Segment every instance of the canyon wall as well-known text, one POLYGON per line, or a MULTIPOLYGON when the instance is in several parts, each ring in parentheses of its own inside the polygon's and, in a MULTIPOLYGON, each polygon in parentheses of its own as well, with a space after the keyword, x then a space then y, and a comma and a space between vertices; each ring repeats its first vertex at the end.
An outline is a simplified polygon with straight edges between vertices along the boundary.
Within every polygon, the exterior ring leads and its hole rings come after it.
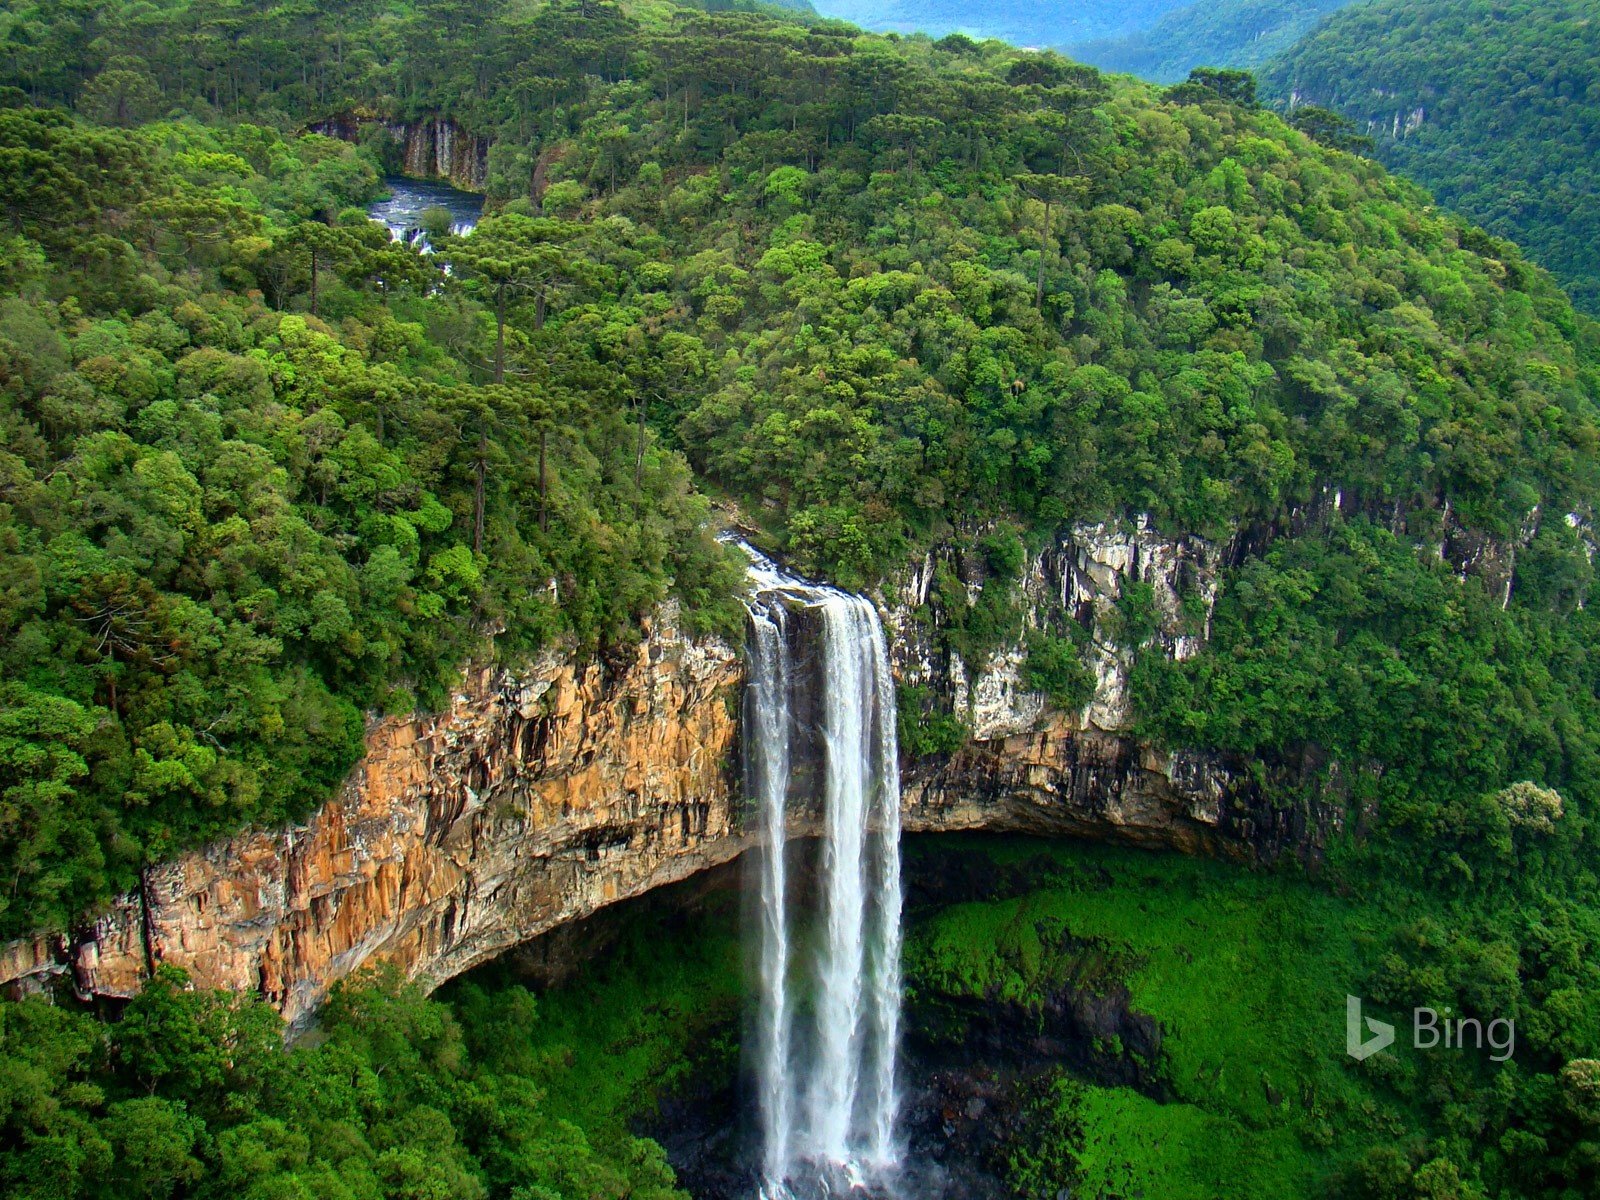
POLYGON ((309 131, 351 142, 358 142, 364 129, 379 128, 399 145, 403 174, 412 178, 441 180, 465 191, 483 191, 487 180, 488 140, 468 133, 450 119, 440 117, 422 118, 412 121, 396 121, 365 112, 350 112, 336 115, 311 124, 309 131))
MULTIPOLYGON (((162 963, 183 967, 197 985, 259 992, 297 1025, 305 1024, 332 984, 368 962, 389 962, 430 985, 441 982, 521 942, 620 900, 733 859, 747 847, 737 764, 742 665, 731 646, 682 634, 667 609, 623 661, 598 662, 554 654, 520 671, 473 672, 444 714, 376 720, 368 731, 368 753, 340 794, 302 827, 247 833, 146 871, 142 886, 72 938, 45 938, 0 948, 0 981, 22 991, 66 973, 81 996, 130 997, 162 963)), ((937 555, 918 565, 880 596, 900 679, 933 687, 974 733, 962 750, 906 764, 903 813, 907 831, 987 830, 1081 836, 1244 858, 1313 851, 1330 828, 1324 815, 1274 811, 1249 778, 1201 755, 1163 756, 1127 735, 1129 655, 1112 634, 1116 602, 1131 581, 1149 584, 1159 622, 1154 644, 1172 655, 1192 654, 1204 637, 1225 547, 1195 538, 1166 538, 1145 526, 1081 526, 1027 562, 1020 586, 1027 625, 1080 623, 1096 675, 1095 694, 1080 713, 1056 713, 1022 683, 1023 640, 1001 648, 978 668, 941 649, 937 626, 925 618, 937 555)), ((803 836, 815 814, 797 814, 794 832, 803 836)))
POLYGON ((22 979, 68 970, 81 996, 130 997, 158 963, 181 966, 198 985, 259 992, 296 1024, 309 1017, 331 984, 369 961, 394 962, 411 976, 438 983, 520 942, 597 909, 732 858, 740 848, 733 774, 740 664, 729 646, 686 638, 675 627, 666 611, 627 660, 609 664, 554 655, 517 674, 488 669, 472 674, 444 714, 376 721, 368 731, 368 753, 340 794, 302 827, 249 833, 207 847, 146 872, 142 886, 72 941, 21 942, 0 958, 0 971, 22 979))
POLYGON ((880 600, 887 612, 899 679, 928 687, 973 734, 960 750, 906 764, 902 818, 908 831, 976 829, 1090 838, 1266 862, 1284 854, 1314 857, 1338 828, 1338 805, 1277 808, 1267 800, 1254 774, 1208 754, 1159 751, 1133 738, 1129 680, 1134 654, 1120 636, 1119 607, 1133 583, 1147 587, 1154 632, 1143 653, 1160 653, 1181 660, 1197 653, 1209 635, 1220 571, 1240 552, 1239 538, 1225 542, 1161 533, 1144 521, 1081 525, 1026 560, 1018 584, 1023 629, 974 667, 948 648, 935 580, 942 569, 957 578, 973 602, 994 582, 979 555, 936 550, 897 580, 880 600), (1094 679, 1093 695, 1077 713, 1058 713, 1023 681, 1028 635, 1039 628, 1059 635, 1073 625, 1094 679))

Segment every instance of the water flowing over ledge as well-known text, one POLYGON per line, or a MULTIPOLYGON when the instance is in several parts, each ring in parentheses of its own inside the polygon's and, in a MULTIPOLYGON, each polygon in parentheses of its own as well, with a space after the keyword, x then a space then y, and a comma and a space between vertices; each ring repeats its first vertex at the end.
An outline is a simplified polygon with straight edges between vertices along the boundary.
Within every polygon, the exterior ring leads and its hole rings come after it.
MULTIPOLYGON (((625 658, 603 662, 560 647, 512 668, 473 668, 444 711, 372 719, 363 759, 336 796, 303 823, 250 831, 150 866, 134 888, 85 925, 0 946, 0 986, 12 994, 63 984, 85 998, 134 996, 160 964, 183 967, 198 986, 254 993, 275 1004, 296 1030, 308 1027, 329 987, 370 962, 388 962, 431 987, 520 943, 616 902, 736 859, 759 841, 760 831, 740 779, 740 707, 750 660, 719 639, 685 635, 668 605, 649 622, 625 658)), ((1021 686, 1019 648, 1002 649, 981 671, 939 651, 936 634, 911 616, 929 592, 936 563, 932 556, 885 586, 881 607, 897 679, 932 691, 972 720, 973 740, 957 752, 903 760, 901 821, 906 834, 974 830, 1080 837, 1247 859, 1315 854, 1336 827, 1336 806, 1276 807, 1238 764, 1195 753, 1157 752, 1120 727, 1127 671, 1095 632, 1097 694, 1083 713, 1051 713, 1021 686)), ((1130 580, 1151 583, 1160 614, 1186 586, 1208 596, 1223 548, 1187 538, 1167 539, 1143 527, 1076 527, 1027 564, 1021 588, 1033 619, 1058 623, 1115 608, 1115 599, 1130 580)), ((798 813, 791 793, 790 834, 820 837, 818 806, 798 813)), ((1158 635, 1167 653, 1185 652, 1175 625, 1158 635)), ((801 655, 792 668, 812 671, 815 655, 801 655)), ((797 602, 790 617, 816 616, 797 602)))
POLYGON ((751 931, 758 942, 759 986, 754 1055, 762 1146, 763 1200, 845 1194, 889 1185, 899 1166, 895 1069, 901 997, 900 789, 893 680, 883 627, 872 604, 862 597, 795 578, 746 546, 751 558, 749 681, 745 703, 745 772, 758 835, 759 917, 751 931), (790 864, 791 810, 811 809, 821 800, 820 897, 801 897, 790 864), (811 906, 819 909, 812 948, 796 935, 797 918, 811 906))

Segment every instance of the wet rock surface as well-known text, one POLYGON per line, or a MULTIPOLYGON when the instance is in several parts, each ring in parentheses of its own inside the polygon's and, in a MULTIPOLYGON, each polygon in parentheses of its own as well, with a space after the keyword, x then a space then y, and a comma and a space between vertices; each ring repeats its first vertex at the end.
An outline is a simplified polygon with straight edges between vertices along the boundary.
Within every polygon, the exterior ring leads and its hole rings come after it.
POLYGON ((397 143, 404 175, 416 179, 439 179, 466 191, 482 191, 486 185, 489 143, 488 139, 472 135, 448 118, 435 116, 406 121, 389 118, 369 111, 347 111, 312 123, 308 128, 313 132, 351 142, 358 142, 364 129, 377 127, 397 143))

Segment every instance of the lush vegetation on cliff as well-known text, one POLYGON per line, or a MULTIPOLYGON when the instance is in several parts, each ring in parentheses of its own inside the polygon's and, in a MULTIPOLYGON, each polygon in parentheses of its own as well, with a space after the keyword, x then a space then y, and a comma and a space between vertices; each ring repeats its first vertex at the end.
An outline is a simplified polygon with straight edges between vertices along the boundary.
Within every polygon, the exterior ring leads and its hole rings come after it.
POLYGON ((1593 852, 1586 816, 1600 808, 1600 635, 1592 609, 1575 607, 1593 572, 1575 530, 1554 522, 1526 551, 1509 608, 1477 578, 1461 581, 1443 561, 1418 556, 1410 542, 1358 518, 1334 523, 1316 535, 1282 540, 1235 572, 1222 593, 1205 650, 1182 664, 1156 652, 1139 656, 1133 684, 1146 734, 1167 745, 1207 746, 1252 763, 1282 802, 1313 798, 1362 818, 1360 854, 1420 886, 1469 891, 1549 859, 1570 868, 1593 852), (1532 861, 1517 862, 1527 819, 1500 789, 1529 778, 1558 788, 1576 810, 1532 861))
POLYGON ((1263 72, 1264 87, 1282 105, 1292 98, 1340 110, 1375 135, 1379 159, 1430 188, 1442 202, 1499 235, 1516 241, 1563 282, 1581 309, 1600 313, 1600 109, 1600 42, 1594 34, 1600 8, 1593 0, 1374 0, 1341 11, 1263 72))
POLYGON ((891 42, 838 26, 789 24, 768 17, 549 6, 531 19, 430 5, 369 26, 357 13, 264 7, 235 50, 204 9, 178 8, 152 19, 108 9, 85 47, 66 24, 48 25, 13 77, 39 99, 90 107, 107 73, 127 69, 153 89, 151 107, 284 126, 341 111, 447 115, 494 143, 487 180, 491 202, 576 224, 569 257, 612 267, 607 279, 561 275, 549 298, 558 325, 593 327, 603 356, 635 373, 653 421, 683 446, 705 479, 744 498, 802 565, 860 583, 951 526, 952 513, 1042 524, 1127 508, 1190 529, 1217 530, 1306 501, 1324 481, 1419 508, 1447 500, 1470 525, 1512 530, 1536 502, 1570 507, 1591 493, 1595 344, 1547 278, 1369 163, 1324 149, 1219 89, 1163 93, 1109 83, 1058 58, 992 44, 891 42))
MULTIPOLYGON (((506 658, 568 634, 590 647, 632 636, 637 616, 674 590, 702 622, 731 613, 729 571, 696 530, 704 516, 676 446, 710 487, 733 493, 800 566, 863 584, 930 542, 989 521, 989 560, 1065 521, 1133 510, 1202 533, 1278 517, 1335 483, 1359 502, 1400 506, 1505 536, 1539 512, 1586 511, 1595 488, 1596 337, 1544 275, 1377 168, 1290 131, 1223 75, 1162 93, 999 44, 896 42, 768 15, 557 4, 535 12, 431 3, 387 13, 339 7, 106 6, 79 13, 7 0, 0 119, 6 225, 4 706, 6 931, 61 924, 129 882, 138 864, 239 825, 297 816, 330 792, 358 752, 361 712, 442 702, 454 670, 491 633, 506 658), (308 119, 368 111, 400 120, 442 114, 488 139, 491 218, 432 258, 388 243, 357 212, 396 146, 375 124, 356 149, 297 131, 308 119)), ((1012 619, 952 587, 951 638, 978 655, 1012 619)), ((1082 680, 1053 671, 1065 698, 1082 680)))
MULTIPOLYGON (((105 5, 93 8, 0 2, 0 671, 0 934, 67 925, 172 850, 249 823, 293 819, 330 794, 359 752, 363 713, 442 704, 470 655, 516 658, 563 638, 603 656, 671 595, 694 628, 728 624, 736 575, 706 536, 706 491, 729 495, 800 567, 866 585, 936 541, 956 542, 987 587, 941 569, 929 604, 944 645, 973 663, 1023 631, 1012 590, 1029 548, 1069 521, 1143 513, 1166 529, 1241 535, 1206 651, 1179 665, 1139 654, 1134 691, 1149 736, 1248 760, 1279 802, 1342 804, 1350 836, 1332 847, 1332 883, 1393 894, 1397 912, 1440 890, 1435 926, 1376 926, 1383 959, 1305 952, 1293 962, 1397 1004, 1428 995, 1490 1017, 1509 1004, 1546 1031, 1527 1067, 1348 1081, 1283 1071, 1356 1109, 1374 1141, 1391 1127, 1360 1105, 1420 1114, 1416 1144, 1352 1170, 1353 1196, 1556 1195, 1593 1186, 1594 914, 1587 908, 1600 771, 1588 529, 1595 514, 1600 337, 1541 269, 1366 159, 1329 119, 1283 124, 1240 75, 1207 71, 1169 91, 1106 78, 1055 56, 960 38, 887 40, 800 16, 605 4, 105 5), (397 147, 375 119, 435 120, 488 140, 489 217, 466 239, 435 230, 435 255, 390 243, 362 215, 397 147), (1505 558, 1511 593, 1447 568, 1434 547, 1473 543, 1505 558), (366 123, 354 147, 303 132, 331 115, 366 123)), ((463 1047, 443 1011, 395 989, 347 993, 322 1046, 262 1060, 273 1030, 257 1008, 159 986, 114 1030, 33 1006, 3 1011, 14 1076, 5 1170, 102 1194, 139 1170, 149 1195, 222 1187, 249 1163, 294 1179, 270 1194, 444 1194, 648 1194, 667 1180, 589 1087, 607 1143, 587 1148, 524 1091, 539 1072, 494 1062, 522 1042, 463 1047), (168 1014, 161 1062, 139 1031, 168 1014), (580 1183, 549 1182, 536 1143, 580 1183), (272 1126, 306 1104, 315 1128, 272 1126)), ((1072 624, 1031 633, 1023 681, 1070 708, 1088 684, 1072 624)), ((1278 1117, 1231 1084, 1213 1110, 1175 1049, 1192 1144, 1278 1117)), ((1268 1148, 1296 1181, 1309 1144, 1355 1158, 1372 1144, 1287 1117, 1268 1148)), ((1364 918, 1308 889, 1302 915, 1354 939, 1364 918)), ((932 753, 960 743, 959 715, 944 711, 905 740, 932 753)), ((935 954, 918 965, 985 989, 1015 980, 935 954)), ((1148 641, 1150 617, 1131 588, 1117 616, 1128 647, 1148 641)), ((1058 1144, 1093 1113, 1147 1114, 1075 1093, 1058 1144)), ((1170 993, 1142 996, 1182 1026, 1170 993)), ((904 695, 907 725, 935 698, 904 695)))
POLYGON ((163 123, 128 132, 23 105, 0 108, 0 187, 9 214, 0 319, 1 501, 0 672, 1 862, 0 928, 11 934, 65 924, 131 881, 138 865, 242 825, 298 818, 330 795, 362 751, 363 713, 443 704, 464 658, 493 649, 508 660, 567 636, 589 651, 637 636, 638 619, 675 591, 698 622, 728 615, 735 573, 703 531, 706 515, 681 457, 638 435, 618 371, 594 362, 582 337, 517 333, 503 383, 496 384, 491 266, 458 254, 447 288, 437 261, 389 240, 352 205, 376 192, 375 164, 361 152, 324 138, 285 138, 262 126, 163 123))

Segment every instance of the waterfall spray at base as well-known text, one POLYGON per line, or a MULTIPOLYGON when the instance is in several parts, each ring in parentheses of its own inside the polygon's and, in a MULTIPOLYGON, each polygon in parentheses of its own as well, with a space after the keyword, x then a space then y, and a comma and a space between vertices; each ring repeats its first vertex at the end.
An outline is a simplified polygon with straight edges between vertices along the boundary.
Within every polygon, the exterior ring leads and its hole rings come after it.
POLYGON ((754 1058, 762 1150, 762 1198, 834 1196, 886 1189, 898 1166, 895 1065, 901 989, 899 787, 893 684, 882 626, 872 605, 860 596, 798 580, 753 551, 749 688, 745 711, 746 771, 759 834, 759 990, 754 1058), (799 936, 787 845, 791 814, 821 801, 820 882, 814 946, 799 936), (821 749, 815 772, 798 770, 801 746, 821 749))

